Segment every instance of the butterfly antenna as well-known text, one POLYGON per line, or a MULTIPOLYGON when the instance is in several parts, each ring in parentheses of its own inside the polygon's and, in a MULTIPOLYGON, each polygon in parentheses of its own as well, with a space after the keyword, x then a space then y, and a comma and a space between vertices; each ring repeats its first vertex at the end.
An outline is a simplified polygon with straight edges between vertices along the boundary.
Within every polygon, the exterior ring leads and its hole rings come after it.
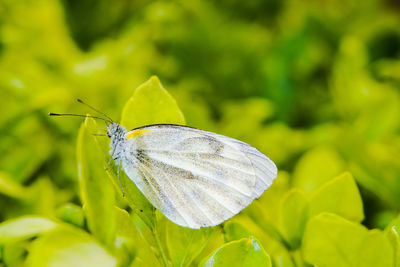
POLYGON ((113 123, 113 121, 111 120, 100 117, 88 115, 76 114, 69 114, 65 113, 61 114, 57 113, 48 113, 49 116, 68 116, 83 117, 87 118, 87 117, 95 119, 99 119, 105 121, 105 122, 109 122, 113 123))
POLYGON ((113 120, 106 114, 102 112, 88 104, 84 102, 80 99, 77 99, 78 102, 85 105, 96 112, 105 116, 109 121, 113 122, 113 120))

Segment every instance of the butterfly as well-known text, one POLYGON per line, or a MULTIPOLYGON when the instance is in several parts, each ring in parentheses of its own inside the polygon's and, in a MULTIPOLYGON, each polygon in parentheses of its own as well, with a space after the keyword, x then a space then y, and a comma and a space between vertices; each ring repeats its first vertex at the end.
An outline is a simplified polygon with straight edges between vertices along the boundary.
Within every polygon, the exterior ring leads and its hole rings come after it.
MULTIPOLYGON (((113 122, 108 116, 107 135, 110 139, 110 153, 119 171, 120 166, 126 174, 150 202, 155 207, 170 220, 181 226, 197 229, 201 227, 215 226, 236 215, 271 186, 273 181, 277 176, 277 167, 269 158, 252 146, 241 141, 218 134, 186 126, 171 124, 157 124, 140 127, 129 131, 120 124, 113 122)), ((50 113, 50 115, 58 115, 87 116, 83 115, 50 113)))

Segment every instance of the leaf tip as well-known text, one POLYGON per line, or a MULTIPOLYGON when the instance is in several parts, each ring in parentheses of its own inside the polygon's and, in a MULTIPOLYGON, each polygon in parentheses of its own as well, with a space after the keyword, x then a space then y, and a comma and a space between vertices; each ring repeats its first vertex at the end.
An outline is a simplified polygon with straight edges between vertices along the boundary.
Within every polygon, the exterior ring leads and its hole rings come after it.
POLYGON ((159 76, 153 75, 152 75, 149 80, 150 83, 159 84, 160 82, 159 78, 157 77, 159 76))

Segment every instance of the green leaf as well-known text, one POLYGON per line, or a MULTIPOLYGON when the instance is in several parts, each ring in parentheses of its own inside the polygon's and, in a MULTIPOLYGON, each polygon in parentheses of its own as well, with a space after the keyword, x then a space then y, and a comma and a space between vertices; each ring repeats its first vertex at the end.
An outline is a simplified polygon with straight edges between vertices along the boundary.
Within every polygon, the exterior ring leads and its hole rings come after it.
POLYGON ((152 230, 142 224, 145 223, 136 216, 135 224, 138 229, 140 234, 136 240, 136 254, 133 262, 131 266, 139 267, 140 266, 162 266, 161 262, 162 258, 160 252, 155 243, 154 236, 152 236, 152 230))
POLYGON ((166 241, 168 250, 173 266, 190 266, 191 262, 199 255, 207 244, 214 230, 213 228, 202 228, 199 230, 186 228, 179 226, 168 220, 166 223, 166 241))
MULTIPOLYGON (((121 266, 143 266, 144 264, 147 266, 161 266, 159 261, 155 255, 155 249, 154 245, 149 243, 151 240, 151 236, 144 236, 145 234, 138 229, 133 220, 130 214, 126 211, 117 207, 116 206, 117 236, 117 253, 119 257, 121 266), (127 264, 131 262, 131 265, 127 264)), ((150 229, 144 226, 145 231, 150 229)), ((142 222, 139 218, 138 221, 143 224, 143 220, 142 222)))
POLYGON ((279 255, 274 255, 273 258, 274 265, 272 266, 279 267, 290 267, 303 266, 301 265, 294 265, 292 258, 292 257, 289 256, 289 254, 283 254, 279 255))
POLYGON ((279 231, 279 227, 280 227, 278 218, 279 218, 280 209, 279 205, 271 205, 271 203, 279 203, 279 202, 290 188, 289 182, 290 178, 288 173, 284 171, 281 171, 271 187, 266 190, 259 199, 255 200, 245 209, 245 213, 260 227, 269 235, 277 240, 282 243, 286 242, 283 237, 279 231))
POLYGON ((321 213, 308 221, 303 238, 302 248, 304 258, 307 262, 316 266, 372 266, 392 266, 393 260, 393 253, 389 241, 384 237, 383 233, 375 230, 369 231, 362 225, 347 220, 334 214, 326 213, 321 213), (376 263, 382 261, 382 265, 376 263))
POLYGON ((153 254, 150 252, 151 253, 143 257, 141 254, 135 258, 133 262, 130 266, 130 267, 134 267, 151 266, 153 267, 162 266, 155 258, 153 254))
POLYGON ((400 238, 399 233, 394 226, 389 230, 385 230, 386 234, 386 236, 391 244, 392 248, 394 252, 394 259, 393 259, 395 267, 399 267, 400 265, 400 238))
POLYGON ((129 213, 125 210, 115 207, 116 213, 116 223, 117 225, 116 230, 116 234, 123 237, 133 239, 133 240, 137 238, 139 234, 135 225, 134 224, 132 219, 129 213))
POLYGON ((7 266, 23 266, 26 257, 27 249, 30 245, 30 241, 28 240, 22 240, 24 241, 19 241, 7 243, 3 248, 3 255, 2 257, 0 253, 0 261, 3 261, 6 265, 7 266))
POLYGON ((58 218, 66 222, 70 223, 74 225, 82 228, 84 225, 84 213, 81 207, 76 205, 72 203, 67 203, 57 209, 56 213, 58 218))
POLYGON ((129 213, 125 210, 115 207, 116 213, 116 233, 117 237, 116 244, 116 253, 119 259, 119 264, 122 266, 128 266, 133 261, 136 251, 135 245, 139 244, 143 242, 143 240, 140 240, 140 234, 137 229, 132 220, 129 213))
POLYGON ((26 262, 26 266, 30 267, 53 266, 93 266, 106 267, 117 266, 117 260, 105 249, 90 236, 81 230, 70 228, 72 229, 62 229, 53 231, 43 236, 32 242, 26 262))
POLYGON ((382 231, 376 229, 369 231, 363 242, 358 255, 358 262, 356 266, 365 267, 373 267, 377 266, 386 267, 392 267, 394 263, 393 258, 394 260, 394 252, 389 240, 386 237, 382 231))
MULTIPOLYGON (((312 266, 305 262, 303 256, 301 252, 301 249, 297 249, 297 250, 290 251, 290 259, 291 261, 286 264, 285 264, 280 265, 284 267, 288 266, 305 267, 312 267, 312 266)), ((287 259, 286 259, 287 261, 289 260, 287 259)))
POLYGON ((30 238, 51 230, 55 228, 58 224, 51 220, 41 217, 28 216, 24 216, 19 218, 6 221, 0 224, 0 244, 4 244, 30 238))
POLYGON ((318 147, 311 150, 306 153, 301 157, 296 166, 293 175, 293 182, 294 186, 303 189, 306 193, 310 193, 317 189, 328 181, 332 178, 338 175, 344 171, 345 165, 343 160, 334 148, 328 147, 322 146, 324 147, 318 147))
POLYGON ((152 124, 168 123, 173 124, 185 124, 185 119, 176 102, 170 94, 165 90, 156 76, 152 76, 149 80, 137 88, 132 96, 126 104, 123 110, 121 124, 127 128, 128 130, 142 126, 152 124))
POLYGON ((299 248, 304 229, 306 221, 306 210, 308 202, 305 195, 303 191, 297 189, 293 189, 286 194, 281 203, 280 225, 282 233, 292 249, 299 248))
POLYGON ((252 235, 250 231, 240 223, 232 221, 227 221, 229 222, 224 223, 223 227, 224 231, 224 237, 226 241, 227 242, 228 242, 241 239, 250 237, 252 235))
POLYGON ((17 182, 4 172, 0 172, 0 194, 2 194, 19 199, 24 199, 25 197, 26 191, 24 187, 23 187, 17 182))
POLYGON ((85 123, 81 125, 78 137, 77 152, 81 196, 88 224, 89 230, 102 242, 109 247, 114 246, 115 230, 115 214, 114 205, 115 199, 113 187, 103 167, 104 163, 104 156, 101 149, 92 134, 97 132, 98 128, 96 122, 91 118, 86 118, 85 123))
POLYGON ((394 252, 394 265, 395 267, 399 267, 400 265, 400 216, 398 216, 390 222, 385 229, 385 233, 391 244, 394 252))
POLYGON ((364 239, 367 234, 367 229, 360 225, 346 220, 336 215, 327 213, 323 213, 313 218, 308 221, 303 238, 302 247, 305 260, 310 263, 319 266, 356 266, 358 259, 357 255, 364 239))
POLYGON ((391 231, 389 230, 394 229, 398 232, 400 232, 400 215, 391 220, 389 224, 387 225, 385 229, 387 231, 391 231))
POLYGON ((35 183, 31 185, 28 189, 27 197, 28 197, 30 204, 34 207, 33 213, 39 214, 47 216, 53 216, 55 208, 54 209, 57 199, 61 202, 64 196, 62 192, 56 192, 54 185, 51 181, 49 177, 38 177, 35 182, 35 183))
POLYGON ((215 252, 215 250, 225 244, 223 233, 222 234, 223 230, 221 227, 214 227, 214 232, 211 236, 206 246, 196 259, 194 261, 192 265, 199 266, 201 266, 201 263, 205 261, 211 254, 215 252))
POLYGON ((360 193, 354 179, 350 173, 346 172, 326 183, 311 195, 309 202, 308 214, 309 218, 322 212, 327 212, 334 213, 352 221, 361 222, 364 218, 363 205, 360 193))
POLYGON ((265 231, 265 227, 263 227, 259 224, 255 222, 247 216, 239 215, 224 224, 224 237, 226 242, 237 240, 244 238, 254 237, 263 247, 271 256, 274 261, 281 260, 287 262, 287 260, 290 256, 286 248, 286 244, 282 238, 277 238, 276 234, 271 234, 271 232, 265 231))
POLYGON ((221 247, 206 260, 201 266, 207 267, 228 266, 232 267, 237 266, 261 266, 265 267, 267 266, 271 266, 271 261, 269 256, 260 245, 253 237, 252 237, 234 241, 225 244, 221 247))

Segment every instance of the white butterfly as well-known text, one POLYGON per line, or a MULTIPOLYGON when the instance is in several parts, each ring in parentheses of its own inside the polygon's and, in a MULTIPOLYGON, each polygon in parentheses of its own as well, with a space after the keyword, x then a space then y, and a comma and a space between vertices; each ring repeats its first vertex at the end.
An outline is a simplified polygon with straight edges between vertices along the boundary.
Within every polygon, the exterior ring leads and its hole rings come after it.
POLYGON ((277 169, 274 163, 266 156, 250 145, 240 141, 214 133, 180 125, 164 124, 150 125, 134 129, 128 132, 124 127, 116 123, 111 123, 107 128, 108 135, 111 139, 110 146, 110 153, 118 167, 121 165, 127 175, 154 206, 173 222, 184 227, 197 228, 217 225, 235 215, 250 204, 254 199, 259 197, 270 186, 277 175, 277 169))
POLYGON ((169 219, 178 225, 197 229, 201 227, 215 226, 237 214, 270 187, 273 181, 277 176, 277 169, 275 165, 270 159, 255 148, 243 142, 221 135, 185 126, 169 124, 159 124, 145 126, 128 131, 122 126, 113 122, 110 117, 78 99, 78 101, 106 117, 104 118, 87 115, 48 113, 52 116, 68 116, 89 117, 105 121, 107 125, 107 135, 111 138, 110 147, 110 154, 115 161, 118 169, 121 165, 127 175, 154 206, 158 209, 169 219))

